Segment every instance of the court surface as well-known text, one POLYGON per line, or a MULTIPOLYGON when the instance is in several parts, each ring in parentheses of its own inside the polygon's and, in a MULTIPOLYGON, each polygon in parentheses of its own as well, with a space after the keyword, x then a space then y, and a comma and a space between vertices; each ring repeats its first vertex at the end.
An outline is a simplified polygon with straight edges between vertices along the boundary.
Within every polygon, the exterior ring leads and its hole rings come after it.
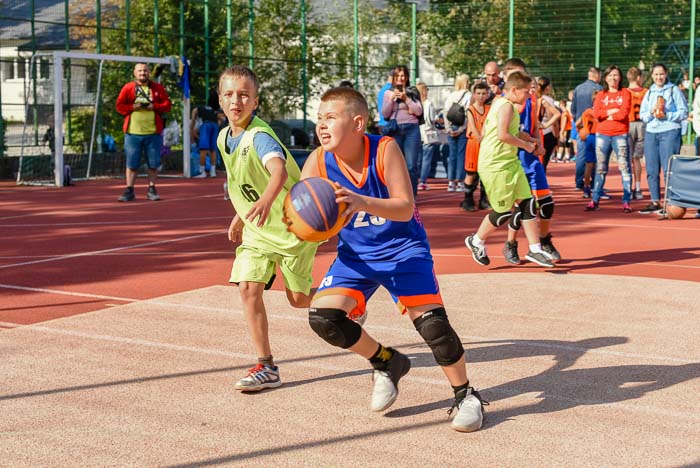
MULTIPOLYGON (((700 458, 700 330, 697 319, 700 290, 700 220, 658 221, 655 216, 621 213, 620 182, 613 167, 608 184, 614 199, 601 203, 602 211, 584 214, 580 193, 570 189, 574 165, 550 165, 550 178, 558 201, 553 239, 565 258, 555 269, 505 263, 500 252, 506 231, 489 238, 490 267, 477 266, 463 245, 464 236, 475 230, 485 212, 465 213, 457 208, 462 194, 449 194, 440 180, 418 198, 418 207, 429 234, 447 312, 466 349, 471 382, 489 402, 483 430, 468 435, 448 428, 452 390, 409 320, 399 315, 386 292, 380 290, 369 303, 368 333, 410 355, 413 370, 401 381, 398 401, 384 413, 370 413, 371 372, 365 360, 326 344, 309 329, 305 311, 288 307, 279 278, 266 297, 272 347, 285 384, 281 388, 250 395, 234 392, 233 385, 255 361, 236 288, 227 284, 234 249, 224 237, 233 209, 222 198, 221 180, 160 180, 161 202, 145 202, 145 180, 139 179, 136 202, 116 204, 123 181, 84 182, 67 189, 0 187, 0 410, 0 466, 417 466, 699 466, 700 458)), ((333 258, 334 242, 321 246, 313 277, 318 282, 333 258)), ((648 200, 633 203, 639 210, 648 200)))

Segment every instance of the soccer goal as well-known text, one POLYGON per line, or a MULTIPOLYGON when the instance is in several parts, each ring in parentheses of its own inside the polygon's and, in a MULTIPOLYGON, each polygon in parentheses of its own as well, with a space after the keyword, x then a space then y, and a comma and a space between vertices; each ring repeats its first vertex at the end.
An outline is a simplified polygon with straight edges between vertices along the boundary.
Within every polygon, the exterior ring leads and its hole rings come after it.
MULTIPOLYGON (((190 177, 190 145, 189 124, 190 109, 189 90, 186 94, 177 85, 180 60, 174 57, 162 58, 55 51, 48 53, 36 53, 31 57, 29 78, 25 82, 25 117, 23 125, 17 177, 17 184, 30 184, 63 186, 66 176, 76 180, 106 177, 123 177, 125 169, 122 126, 124 117, 115 110, 116 99, 124 83, 133 79, 133 63, 147 63, 152 67, 151 79, 165 85, 173 104, 171 112, 165 116, 164 142, 161 175, 168 175, 190 177)), ((145 165, 140 169, 145 173, 145 165)))

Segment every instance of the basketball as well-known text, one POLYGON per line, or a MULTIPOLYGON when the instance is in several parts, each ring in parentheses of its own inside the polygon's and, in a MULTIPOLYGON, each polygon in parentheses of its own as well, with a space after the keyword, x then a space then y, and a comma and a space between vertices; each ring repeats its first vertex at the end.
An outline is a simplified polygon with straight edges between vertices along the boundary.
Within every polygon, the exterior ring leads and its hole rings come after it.
POLYGON ((340 231, 345 224, 346 218, 341 216, 346 207, 345 203, 336 203, 335 186, 329 179, 318 177, 300 180, 293 186, 285 198, 283 207, 284 217, 289 230, 302 240, 314 242, 324 241, 332 237, 340 231))
POLYGON ((679 219, 683 218, 686 212, 686 208, 678 206, 672 205, 668 205, 666 210, 668 218, 671 219, 679 219))

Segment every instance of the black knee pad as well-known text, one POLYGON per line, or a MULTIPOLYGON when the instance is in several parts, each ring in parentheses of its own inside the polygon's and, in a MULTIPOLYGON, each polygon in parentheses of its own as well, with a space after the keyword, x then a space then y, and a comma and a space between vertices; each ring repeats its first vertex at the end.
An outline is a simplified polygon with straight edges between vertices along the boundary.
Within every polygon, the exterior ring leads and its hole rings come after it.
POLYGON ((424 313, 413 322, 416 329, 431 349, 437 363, 441 366, 448 366, 457 362, 464 355, 464 348, 458 336, 450 324, 444 307, 440 307, 424 313))
POLYGON ((522 214, 522 221, 526 221, 534 219, 537 217, 536 201, 533 197, 523 200, 519 204, 519 208, 522 214))
POLYGON ((361 326, 348 318, 346 313, 342 309, 322 308, 309 308, 309 323, 313 331, 331 345, 346 349, 357 343, 360 337, 362 330, 361 326))
POLYGON ((541 219, 551 219, 553 215, 554 211, 554 206, 555 206, 553 198, 550 195, 538 200, 539 208, 539 215, 541 219))
POLYGON ((493 226, 498 227, 508 222, 512 215, 511 211, 507 212, 503 212, 499 213, 492 210, 489 214, 489 220, 493 226))

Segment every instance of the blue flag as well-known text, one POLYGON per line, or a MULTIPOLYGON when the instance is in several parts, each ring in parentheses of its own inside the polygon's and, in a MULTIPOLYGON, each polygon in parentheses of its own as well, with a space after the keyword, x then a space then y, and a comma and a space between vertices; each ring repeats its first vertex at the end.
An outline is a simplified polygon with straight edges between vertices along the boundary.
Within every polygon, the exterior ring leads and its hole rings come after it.
POLYGON ((184 97, 190 99, 190 69, 189 64, 185 56, 180 57, 178 73, 180 77, 178 82, 178 86, 183 90, 184 97))

